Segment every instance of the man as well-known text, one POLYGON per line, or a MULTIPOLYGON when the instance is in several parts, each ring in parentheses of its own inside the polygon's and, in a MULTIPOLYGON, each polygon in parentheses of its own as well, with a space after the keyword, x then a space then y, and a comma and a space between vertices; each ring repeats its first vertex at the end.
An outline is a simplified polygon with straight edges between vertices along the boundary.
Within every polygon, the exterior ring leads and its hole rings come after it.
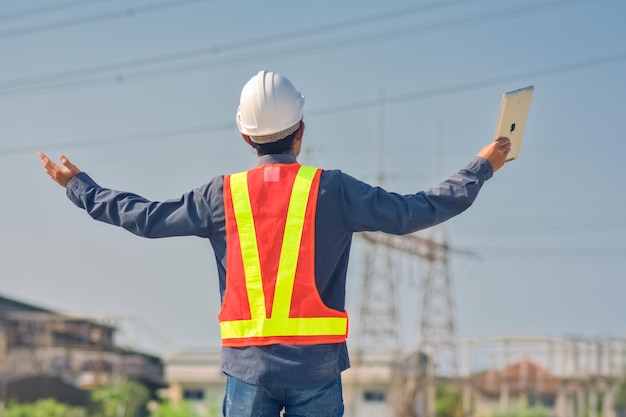
POLYGON ((324 170, 301 166, 296 159, 301 149, 305 127, 302 119, 304 98, 286 78, 273 72, 259 71, 242 89, 236 121, 244 141, 258 151, 258 165, 247 172, 215 177, 208 183, 183 195, 180 199, 161 202, 152 202, 133 194, 102 188, 62 155, 60 167, 40 152, 41 161, 51 178, 67 189, 67 194, 74 204, 84 209, 95 219, 122 227, 140 236, 152 238, 192 235, 210 239, 216 257, 222 305, 219 317, 222 340, 222 371, 228 376, 222 412, 226 416, 278 416, 284 407, 285 416, 342 416, 344 410, 341 385, 341 372, 349 367, 347 346, 348 318, 345 308, 345 285, 351 239, 354 232, 375 230, 396 234, 406 234, 438 224, 462 212, 471 205, 484 182, 503 165, 510 148, 509 139, 501 138, 486 146, 467 166, 436 186, 425 191, 403 196, 364 183, 337 170, 324 170))

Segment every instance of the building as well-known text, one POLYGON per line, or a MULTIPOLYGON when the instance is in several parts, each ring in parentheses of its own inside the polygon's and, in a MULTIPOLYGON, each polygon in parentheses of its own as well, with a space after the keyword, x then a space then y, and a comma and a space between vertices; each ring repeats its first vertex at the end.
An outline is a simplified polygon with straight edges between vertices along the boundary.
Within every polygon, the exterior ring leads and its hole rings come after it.
MULTIPOLYGON (((459 362, 456 371, 440 372, 449 368, 438 366, 423 354, 408 355, 389 352, 351 352, 352 367, 343 374, 345 417, 379 417, 434 416, 437 389, 443 385, 459 394, 461 415, 468 417, 488 417, 496 415, 511 415, 534 407, 550 417, 616 417, 615 400, 617 393, 617 383, 626 370, 626 336, 608 336, 597 339, 581 339, 520 336, 507 336, 502 338, 460 339, 456 341, 459 362), (435 374, 428 373, 428 369, 435 369, 435 374)), ((166 378, 170 385, 169 389, 161 391, 161 395, 175 402, 186 400, 205 415, 219 415, 208 410, 219 410, 223 396, 225 378, 220 372, 220 349, 176 352, 165 357, 166 378)))
POLYGON ((165 376, 169 387, 160 391, 160 397, 169 399, 174 405, 184 401, 189 402, 195 411, 202 415, 221 415, 221 407, 224 394, 226 377, 220 372, 221 355, 219 349, 199 349, 174 352, 164 357, 165 367, 165 376))
MULTIPOLYGON (((424 355, 410 356, 398 367, 390 365, 395 359, 391 352, 382 353, 352 354, 352 367, 343 374, 343 391, 346 417, 376 417, 397 415, 397 408, 402 399, 396 393, 405 391, 398 387, 406 388, 407 384, 415 375, 408 372, 418 366, 422 373, 426 367, 424 355)), ((197 413, 207 416, 220 415, 225 386, 226 377, 220 372, 220 350, 216 348, 179 351, 165 356, 165 374, 169 387, 160 391, 160 397, 169 399, 174 404, 184 401, 189 402, 197 413)), ((423 392, 419 389, 411 400, 418 408, 424 405, 423 392)))
MULTIPOLYGON (((26 400, 19 392, 36 392, 42 380, 46 379, 48 391, 43 390, 40 397, 69 398, 82 398, 79 390, 87 390, 99 385, 108 383, 115 378, 125 378, 136 381, 145 386, 155 395, 157 390, 166 386, 162 361, 157 356, 120 347, 114 343, 116 327, 90 319, 72 317, 47 309, 5 297, 0 296, 0 400, 5 401, 12 398, 26 400), (69 397, 64 396, 71 391, 75 393, 69 397)), ((75 405, 83 405, 77 400, 75 405)))
POLYGON ((613 406, 615 391, 615 379, 604 375, 586 373, 575 375, 554 375, 549 370, 530 359, 526 358, 505 367, 486 370, 473 375, 470 382, 475 416, 490 416, 495 414, 516 412, 529 408, 542 408, 548 415, 560 417, 595 417, 600 416, 615 417, 616 411, 613 406))
POLYGON ((540 407, 550 411, 555 409, 560 380, 546 369, 530 359, 524 359, 501 369, 489 369, 473 375, 471 384, 474 394, 474 410, 477 415, 490 415, 503 410, 512 411, 519 410, 529 407, 540 407))

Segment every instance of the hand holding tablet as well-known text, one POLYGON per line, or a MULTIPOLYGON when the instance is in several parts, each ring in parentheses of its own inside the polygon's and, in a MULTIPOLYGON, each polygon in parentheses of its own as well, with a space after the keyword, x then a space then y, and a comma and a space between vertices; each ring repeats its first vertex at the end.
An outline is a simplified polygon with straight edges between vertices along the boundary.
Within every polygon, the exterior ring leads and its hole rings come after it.
POLYGON ((511 143, 511 149, 507 157, 507 162, 511 160, 517 159, 520 151, 526 122, 533 93, 534 86, 529 86, 520 89, 504 93, 501 104, 500 112, 494 139, 505 137, 509 138, 511 143))

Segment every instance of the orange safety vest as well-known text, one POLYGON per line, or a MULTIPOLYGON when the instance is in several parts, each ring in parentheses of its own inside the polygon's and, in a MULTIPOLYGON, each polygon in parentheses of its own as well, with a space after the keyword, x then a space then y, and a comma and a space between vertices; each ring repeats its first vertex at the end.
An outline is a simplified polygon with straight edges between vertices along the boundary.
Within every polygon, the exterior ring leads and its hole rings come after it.
POLYGON ((249 171, 226 176, 224 182, 224 195, 226 226, 226 288, 219 318, 223 346, 237 347, 276 344, 308 344, 337 343, 345 341, 348 333, 348 317, 346 312, 329 308, 323 303, 316 286, 314 268, 314 239, 316 206, 321 170, 294 163, 262 165, 249 171))

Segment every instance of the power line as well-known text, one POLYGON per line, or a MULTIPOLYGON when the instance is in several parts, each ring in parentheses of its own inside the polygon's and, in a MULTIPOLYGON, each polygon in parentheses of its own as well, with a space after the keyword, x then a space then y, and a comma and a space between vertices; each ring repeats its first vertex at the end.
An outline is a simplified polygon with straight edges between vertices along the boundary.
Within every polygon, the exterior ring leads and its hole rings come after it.
MULTIPOLYGON (((496 10, 486 14, 464 16, 460 18, 416 27, 415 24, 389 32, 358 34, 343 39, 335 38, 307 45, 300 44, 284 46, 278 49, 270 50, 259 48, 274 43, 312 35, 322 30, 337 30, 350 24, 359 25, 376 20, 373 15, 337 24, 332 24, 303 30, 299 35, 289 32, 258 39, 248 40, 226 44, 231 51, 253 48, 251 52, 224 58, 216 62, 193 62, 189 64, 164 68, 155 68, 142 71, 95 76, 89 78, 90 74, 97 74, 107 71, 114 71, 125 66, 135 67, 166 64, 178 61, 204 57, 208 54, 222 54, 226 48, 222 47, 205 48, 198 50, 149 57, 136 60, 96 67, 71 70, 59 73, 11 80, 0 83, 0 97, 11 97, 44 92, 65 91, 91 86, 122 83, 138 79, 151 79, 191 72, 230 67, 257 59, 261 59, 299 56, 364 45, 371 45, 376 42, 389 41, 404 37, 427 34, 450 28, 456 29, 467 26, 519 17, 523 14, 535 13, 543 9, 553 9, 584 2, 584 0, 561 0, 551 3, 543 2, 514 9, 496 10)), ((399 10, 382 15, 383 19, 394 18, 403 14, 399 10)), ((429 4, 419 8, 403 9, 404 15, 424 9, 429 4)), ((458 3, 452 0, 448 5, 458 3)))
MULTIPOLYGON (((534 222, 533 219, 517 217, 515 220, 508 224, 501 226, 486 224, 470 227, 455 227, 455 231, 475 233, 478 232, 500 233, 507 234, 514 232, 517 234, 524 232, 534 233, 538 231, 543 232, 547 230, 556 231, 575 231, 592 229, 598 231, 610 230, 611 231, 617 231, 616 228, 622 231, 626 223, 621 217, 623 215, 617 213, 612 215, 620 221, 610 221, 606 214, 602 221, 596 221, 582 222, 579 220, 574 220, 570 223, 554 223, 562 220, 562 215, 557 214, 550 216, 546 216, 545 222, 534 222)), ((589 214, 581 214, 580 217, 585 217, 589 214)))
MULTIPOLYGON (((563 64, 541 69, 532 70, 506 76, 492 77, 479 80, 430 89, 420 90, 398 95, 386 95, 385 100, 386 105, 408 102, 480 89, 507 82, 534 77, 542 77, 599 66, 626 60, 626 51, 615 54, 563 64)), ((221 122, 166 130, 90 140, 78 140, 61 142, 50 144, 42 144, 0 149, 0 157, 31 153, 44 148, 81 148, 107 146, 115 144, 124 144, 132 142, 148 141, 167 138, 187 136, 234 129, 234 122, 221 122)), ((356 101, 333 106, 327 106, 307 111, 307 116, 314 116, 333 115, 372 108, 379 105, 379 98, 356 101)))
POLYGON ((98 147, 158 140, 168 138, 190 136, 217 131, 224 131, 236 128, 233 122, 222 122, 224 123, 207 124, 150 132, 108 137, 86 140, 78 140, 66 141, 48 144, 30 145, 11 148, 0 150, 0 156, 8 156, 34 153, 44 148, 49 149, 87 148, 98 147))
POLYGON ((503 257, 521 258, 527 256, 551 258, 565 257, 573 259, 581 260, 589 258, 611 258, 616 261, 625 262, 623 255, 626 249, 625 247, 616 245, 612 246, 590 246, 570 247, 558 245, 554 246, 539 247, 535 246, 513 246, 481 247, 477 249, 482 253, 493 254, 497 253, 500 260, 503 257))
POLYGON ((14 20, 24 19, 60 11, 87 6, 91 3, 95 3, 103 1, 111 1, 109 0, 73 0, 75 1, 70 1, 43 6, 25 9, 0 15, 0 22, 4 22, 14 20))
POLYGON ((139 15, 188 5, 193 3, 204 2, 213 0, 177 0, 173 1, 164 1, 142 6, 109 12, 99 13, 47 23, 25 27, 0 31, 0 39, 11 38, 29 34, 45 32, 58 29, 122 18, 131 18, 139 15))
POLYGON ((379 13, 348 20, 303 28, 262 36, 206 47, 184 51, 157 55, 103 65, 80 68, 54 73, 26 77, 0 82, 0 88, 13 87, 18 87, 30 84, 37 84, 108 71, 114 71, 151 65, 162 64, 221 54, 240 50, 257 49, 260 44, 265 46, 276 43, 281 43, 311 36, 315 34, 333 32, 339 30, 343 30, 369 24, 439 9, 457 4, 464 4, 470 1, 476 2, 481 0, 453 0, 451 1, 439 1, 418 6, 414 6, 384 13, 379 13))
MULTIPOLYGON (((475 81, 459 83, 447 86, 387 96, 386 99, 386 104, 393 104, 424 99, 476 90, 496 85, 521 79, 535 78, 581 70, 626 60, 626 51, 614 54, 567 63, 539 69, 531 70, 503 76, 496 76, 475 81)), ((371 108, 377 105, 377 99, 373 98, 368 100, 363 100, 326 107, 308 113, 318 115, 343 113, 361 110, 371 108)))

